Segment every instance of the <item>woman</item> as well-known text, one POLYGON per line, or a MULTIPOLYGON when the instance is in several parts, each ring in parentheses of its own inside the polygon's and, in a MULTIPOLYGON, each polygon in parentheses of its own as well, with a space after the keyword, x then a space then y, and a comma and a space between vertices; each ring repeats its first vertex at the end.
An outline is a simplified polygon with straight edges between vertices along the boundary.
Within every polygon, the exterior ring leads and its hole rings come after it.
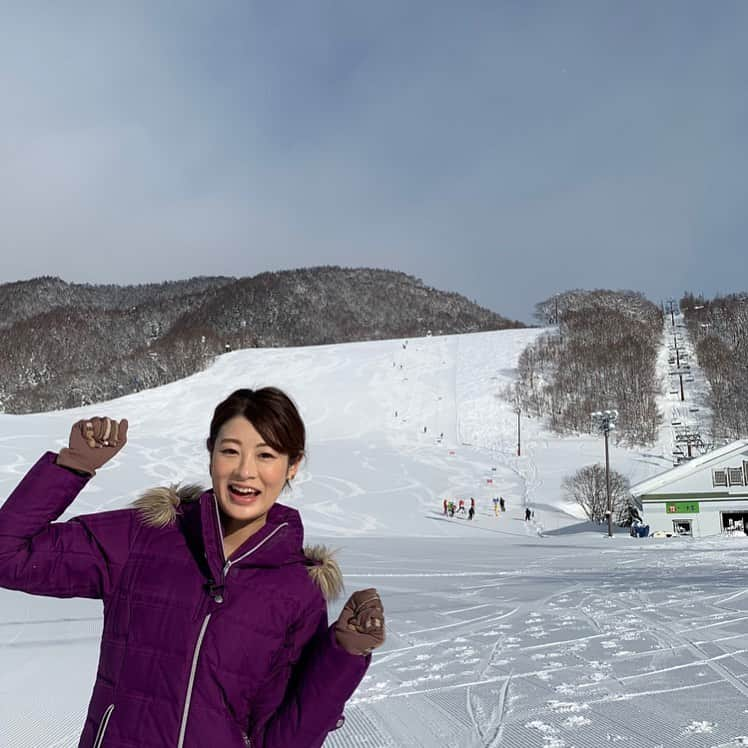
POLYGON ((37 462, 0 509, 0 586, 39 595, 100 598, 104 604, 104 623, 97 677, 79 748, 319 748, 328 732, 342 724, 342 709, 367 670, 371 651, 385 641, 382 603, 374 589, 353 593, 335 624, 328 628, 325 597, 334 597, 342 588, 341 572, 324 547, 302 549, 303 529, 298 512, 275 501, 296 474, 305 450, 305 427, 293 402, 279 389, 237 390, 215 408, 207 443, 212 489, 205 492, 196 487, 151 489, 132 508, 80 516, 63 523, 55 522, 93 475, 127 443, 127 421, 96 418, 74 424, 68 447, 56 454, 48 452, 37 462))

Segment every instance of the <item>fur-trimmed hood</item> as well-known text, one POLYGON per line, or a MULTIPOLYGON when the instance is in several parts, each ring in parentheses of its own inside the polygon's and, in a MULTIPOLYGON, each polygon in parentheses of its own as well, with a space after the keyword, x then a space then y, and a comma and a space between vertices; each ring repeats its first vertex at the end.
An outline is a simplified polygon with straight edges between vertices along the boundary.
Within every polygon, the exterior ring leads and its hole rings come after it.
MULTIPOLYGON (((150 527, 165 528, 175 524, 178 516, 183 514, 185 505, 199 502, 204 495, 208 494, 212 503, 216 501, 211 491, 207 491, 198 484, 177 485, 153 487, 143 493, 133 504, 142 523, 150 527)), ((343 582, 341 570, 334 556, 335 552, 323 545, 308 545, 303 547, 303 554, 306 560, 309 575, 319 588, 326 600, 333 600, 339 597, 343 590, 343 582)), ((282 507, 287 510, 296 511, 287 507, 282 507)))

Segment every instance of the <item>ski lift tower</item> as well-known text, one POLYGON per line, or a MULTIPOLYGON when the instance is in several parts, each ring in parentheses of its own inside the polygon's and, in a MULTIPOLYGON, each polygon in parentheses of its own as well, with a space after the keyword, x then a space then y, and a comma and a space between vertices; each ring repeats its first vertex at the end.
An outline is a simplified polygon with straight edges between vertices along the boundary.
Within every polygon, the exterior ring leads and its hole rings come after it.
POLYGON ((605 447, 605 468, 607 509, 606 513, 608 522, 608 535, 612 538, 612 499, 610 489, 609 449, 608 442, 609 432, 615 429, 615 424, 618 418, 618 410, 595 411, 591 415, 595 428, 604 435, 605 447))

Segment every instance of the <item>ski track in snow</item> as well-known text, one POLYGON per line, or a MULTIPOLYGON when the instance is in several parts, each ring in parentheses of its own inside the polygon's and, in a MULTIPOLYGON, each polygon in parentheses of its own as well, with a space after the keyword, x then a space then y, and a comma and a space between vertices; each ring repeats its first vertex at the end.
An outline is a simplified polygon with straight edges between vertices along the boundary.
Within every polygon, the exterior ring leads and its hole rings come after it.
MULTIPOLYGON (((238 386, 276 384, 287 389, 299 403, 309 430, 309 456, 286 502, 301 508, 309 540, 338 547, 348 590, 376 585, 385 601, 389 637, 346 709, 346 727, 329 735, 326 748, 599 748, 605 745, 724 748, 748 744, 748 542, 738 539, 646 541, 573 528, 577 520, 559 495, 560 479, 580 466, 601 460, 602 441, 594 436, 556 439, 534 419, 522 418, 522 457, 516 457, 516 413, 496 394, 512 380, 518 354, 541 330, 518 331, 298 349, 242 351, 222 356, 211 369, 181 382, 98 406, 94 411, 131 419, 130 443, 62 517, 124 506, 153 483, 207 482, 203 436, 214 402, 238 386), (475 521, 442 516, 442 498, 472 496, 478 501, 475 521), (490 497, 500 494, 507 499, 508 511, 495 518, 490 497), (524 507, 535 509, 535 521, 524 522, 524 507)), ((43 599, 0 589, 0 746, 16 748, 71 748, 77 744, 96 668, 102 609, 96 601, 43 599)), ((20 417, 0 416, 0 482, 6 495, 43 449, 60 447, 72 421, 92 412, 80 410, 20 417)), ((655 450, 627 450, 611 445, 611 463, 637 481, 669 467, 669 427, 655 450)))

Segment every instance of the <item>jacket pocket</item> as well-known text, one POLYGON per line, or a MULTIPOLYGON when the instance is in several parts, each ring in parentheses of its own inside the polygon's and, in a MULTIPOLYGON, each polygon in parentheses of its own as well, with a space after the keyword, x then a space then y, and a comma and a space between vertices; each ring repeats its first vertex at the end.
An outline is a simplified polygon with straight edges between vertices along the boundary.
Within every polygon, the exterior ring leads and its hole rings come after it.
POLYGON ((106 709, 101 719, 99 726, 92 748, 101 748, 110 719, 116 705, 111 704, 106 709))

